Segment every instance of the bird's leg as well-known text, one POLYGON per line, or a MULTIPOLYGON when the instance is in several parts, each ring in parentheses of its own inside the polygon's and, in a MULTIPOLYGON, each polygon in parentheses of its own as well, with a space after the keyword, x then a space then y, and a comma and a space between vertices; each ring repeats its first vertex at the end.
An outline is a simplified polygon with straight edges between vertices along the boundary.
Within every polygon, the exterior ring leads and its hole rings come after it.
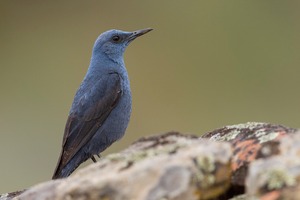
POLYGON ((98 158, 101 158, 101 155, 100 154, 96 154, 98 158))
POLYGON ((96 163, 97 162, 94 156, 92 154, 91 158, 94 163, 96 163))

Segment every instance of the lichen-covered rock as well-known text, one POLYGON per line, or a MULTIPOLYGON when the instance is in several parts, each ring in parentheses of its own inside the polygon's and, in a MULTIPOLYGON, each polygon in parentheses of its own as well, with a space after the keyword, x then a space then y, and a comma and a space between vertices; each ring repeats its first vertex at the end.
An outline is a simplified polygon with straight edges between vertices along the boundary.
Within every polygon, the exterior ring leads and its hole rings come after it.
MULTIPOLYGON (((222 200, 233 199, 262 200, 297 199, 300 194, 300 130, 278 125, 251 122, 250 123, 228 126, 215 130, 200 137, 180 134, 175 132, 150 137, 142 138, 120 153, 112 154, 103 158, 97 163, 80 170, 69 178, 42 183, 29 189, 16 198, 21 200, 26 199, 35 200, 52 199, 57 200, 64 199, 69 200, 74 199, 91 200, 95 199, 126 200, 161 200, 165 199, 172 200, 194 200, 199 199, 222 200)), ((11 193, 0 196, 0 200, 9 200, 20 193, 11 193)))
POLYGON ((252 163, 251 164, 249 170, 249 174, 246 180, 246 185, 247 193, 251 195, 260 195, 272 191, 281 189, 287 187, 293 187, 298 184, 297 179, 300 179, 300 161, 299 157, 291 156, 277 156, 264 160, 258 160, 252 163))
POLYGON ((7 193, 1 194, 0 196, 0 200, 10 200, 17 196, 18 196, 25 191, 23 190, 19 191, 18 191, 7 193))
POLYGON ((261 199, 275 200, 284 199, 299 199, 300 192, 295 188, 300 188, 300 158, 299 160, 300 152, 300 131, 295 134, 286 137, 277 142, 277 147, 279 155, 270 158, 257 160, 251 163, 246 181, 246 190, 248 195, 258 197, 261 199))
POLYGON ((232 168, 233 172, 232 177, 232 185, 244 186, 249 164, 255 160, 262 158, 265 158, 279 154, 278 145, 280 139, 288 135, 294 134, 298 129, 289 128, 279 125, 275 125, 267 123, 249 122, 249 123, 227 126, 224 127, 205 134, 201 138, 207 138, 214 141, 223 141, 230 142, 233 148, 234 155, 232 161, 232 168))
POLYGON ((250 197, 249 195, 243 194, 241 195, 239 195, 229 199, 227 200, 260 200, 258 198, 254 197, 250 197))
POLYGON ((51 199, 56 200, 87 199, 91 200, 96 199, 125 200, 158 200, 162 199, 175 200, 187 199, 188 200, 208 199, 215 198, 226 191, 230 184, 231 167, 230 164, 232 152, 230 144, 210 141, 206 140, 200 140, 194 136, 188 136, 175 133, 170 133, 164 135, 144 138, 136 142, 129 148, 122 152, 105 157, 97 163, 80 170, 69 178, 47 182, 29 189, 17 198, 21 200, 26 199, 35 200, 51 199))

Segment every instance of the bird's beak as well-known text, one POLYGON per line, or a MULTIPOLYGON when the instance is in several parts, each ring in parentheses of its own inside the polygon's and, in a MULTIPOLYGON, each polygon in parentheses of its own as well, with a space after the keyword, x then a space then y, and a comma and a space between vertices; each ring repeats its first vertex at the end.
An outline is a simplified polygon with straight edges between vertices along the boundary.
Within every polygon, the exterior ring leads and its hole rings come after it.
POLYGON ((138 37, 143 35, 153 30, 152 28, 148 28, 146 29, 138 30, 131 33, 133 34, 129 35, 128 40, 130 42, 137 38, 138 37))

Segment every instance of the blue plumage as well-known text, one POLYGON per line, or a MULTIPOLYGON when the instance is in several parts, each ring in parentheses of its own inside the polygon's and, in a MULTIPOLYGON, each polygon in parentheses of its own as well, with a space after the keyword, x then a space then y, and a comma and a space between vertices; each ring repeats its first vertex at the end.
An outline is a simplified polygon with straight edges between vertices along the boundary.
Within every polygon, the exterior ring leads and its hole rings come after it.
POLYGON ((102 33, 97 39, 94 45, 90 65, 86 75, 84 79, 76 93, 69 115, 66 125, 64 135, 61 154, 52 179, 62 178, 69 176, 80 164, 90 158, 94 159, 93 155, 98 155, 114 142, 123 136, 129 122, 131 111, 131 97, 130 86, 127 71, 124 64, 123 55, 128 44, 136 38, 152 30, 153 29, 145 29, 133 32, 128 32, 117 30, 112 30, 102 33))

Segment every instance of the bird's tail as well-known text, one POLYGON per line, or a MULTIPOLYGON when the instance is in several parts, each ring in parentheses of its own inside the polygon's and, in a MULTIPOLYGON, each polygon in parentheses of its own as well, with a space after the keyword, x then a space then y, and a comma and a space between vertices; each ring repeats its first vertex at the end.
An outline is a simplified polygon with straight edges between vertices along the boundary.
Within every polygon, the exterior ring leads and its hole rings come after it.
POLYGON ((61 153, 56 167, 54 173, 52 177, 52 179, 56 179, 68 177, 80 164, 90 158, 90 156, 86 154, 79 151, 74 156, 68 163, 64 164, 62 161, 62 159, 63 153, 61 153))

